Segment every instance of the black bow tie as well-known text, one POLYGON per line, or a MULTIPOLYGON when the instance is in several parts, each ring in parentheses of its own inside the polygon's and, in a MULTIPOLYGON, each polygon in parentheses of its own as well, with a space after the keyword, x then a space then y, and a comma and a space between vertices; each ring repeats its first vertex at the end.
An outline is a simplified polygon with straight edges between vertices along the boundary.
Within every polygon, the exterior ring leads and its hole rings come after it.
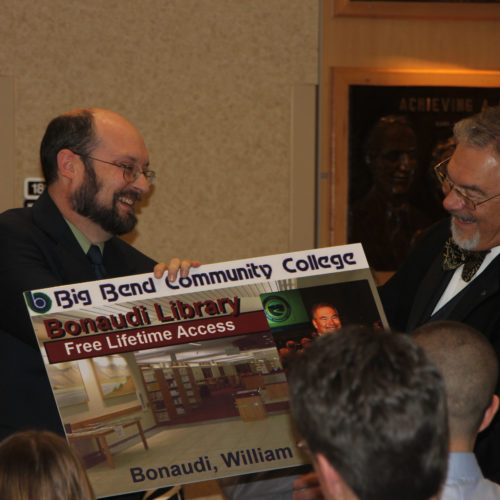
POLYGON ((459 247, 451 237, 445 243, 443 254, 443 261, 442 266, 443 270, 454 270, 463 264, 462 278, 465 282, 469 282, 480 267, 485 257, 489 252, 491 250, 473 251, 465 250, 459 247))

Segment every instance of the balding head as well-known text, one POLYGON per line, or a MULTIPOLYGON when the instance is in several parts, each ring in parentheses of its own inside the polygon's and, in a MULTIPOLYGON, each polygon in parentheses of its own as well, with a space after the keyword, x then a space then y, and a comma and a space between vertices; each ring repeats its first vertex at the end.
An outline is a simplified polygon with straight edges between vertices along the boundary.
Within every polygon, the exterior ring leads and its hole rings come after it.
POLYGON ((47 184, 52 184, 58 177, 57 155, 60 150, 67 149, 88 155, 104 140, 120 142, 117 147, 122 147, 122 143, 138 147, 145 150, 145 146, 142 137, 132 124, 121 115, 113 111, 97 108, 78 108, 65 113, 53 119, 48 125, 41 143, 40 152, 41 165, 47 184))
POLYGON ((453 321, 440 321, 428 323, 416 329, 411 335, 415 342, 421 346, 433 360, 442 374, 446 384, 451 439, 474 439, 482 422, 485 411, 491 403, 498 377, 498 361, 495 351, 485 336, 481 333, 468 325, 453 321))

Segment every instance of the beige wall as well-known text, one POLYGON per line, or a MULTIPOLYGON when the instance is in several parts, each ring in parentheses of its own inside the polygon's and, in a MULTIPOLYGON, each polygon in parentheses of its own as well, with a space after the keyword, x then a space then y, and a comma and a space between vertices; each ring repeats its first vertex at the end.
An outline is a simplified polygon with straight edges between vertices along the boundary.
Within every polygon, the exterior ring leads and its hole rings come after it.
MULTIPOLYGON (((12 162, 3 154, 2 201, 11 193, 14 206, 22 203, 23 178, 39 175, 37 152, 40 139, 48 119, 76 106, 103 106, 122 112, 142 131, 150 150, 152 165, 159 173, 153 195, 142 210, 134 244, 159 260, 175 255, 196 257, 209 262, 280 252, 312 245, 311 231, 304 230, 313 220, 312 196, 314 173, 313 161, 300 142, 314 119, 311 110, 314 86, 318 83, 319 8, 323 9, 321 72, 321 203, 331 195, 329 175, 331 167, 326 148, 331 141, 328 132, 329 69, 336 66, 413 69, 500 69, 497 47, 500 43, 500 22, 331 17, 332 0, 115 0, 82 2, 57 0, 5 0, 0 3, 0 76, 12 79, 15 86, 14 111, 15 148, 12 162), (13 180, 4 170, 15 167, 13 180)), ((2 119, 2 141, 11 132, 2 119)), ((324 212, 318 227, 324 226, 324 212)))
MULTIPOLYGON (((152 168, 159 173, 153 195, 141 212, 135 245, 153 257, 163 259, 176 255, 196 257, 208 262, 288 251, 292 231, 289 212, 294 201, 291 185, 292 143, 293 89, 297 86, 318 84, 318 0, 91 0, 83 2, 72 0, 2 0, 0 7, 0 73, 15 78, 15 152, 14 205, 22 204, 22 179, 39 175, 37 151, 44 128, 52 117, 73 107, 94 106, 110 108, 127 116, 143 134, 150 151, 152 168)), ((313 178, 313 165, 298 165, 309 169, 313 178)))

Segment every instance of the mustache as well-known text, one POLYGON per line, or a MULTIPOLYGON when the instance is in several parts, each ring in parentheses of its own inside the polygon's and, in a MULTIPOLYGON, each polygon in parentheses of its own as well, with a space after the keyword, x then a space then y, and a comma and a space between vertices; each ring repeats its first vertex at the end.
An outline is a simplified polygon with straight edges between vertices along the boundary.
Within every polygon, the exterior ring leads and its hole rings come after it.
POLYGON ((458 212, 460 211, 455 211, 451 210, 453 211, 448 211, 450 215, 464 222, 477 222, 476 218, 469 214, 465 214, 458 212))
POLYGON ((135 203, 142 200, 142 195, 136 191, 134 190, 123 190, 116 193, 115 192, 114 199, 116 200, 121 197, 124 197, 132 199, 135 203))

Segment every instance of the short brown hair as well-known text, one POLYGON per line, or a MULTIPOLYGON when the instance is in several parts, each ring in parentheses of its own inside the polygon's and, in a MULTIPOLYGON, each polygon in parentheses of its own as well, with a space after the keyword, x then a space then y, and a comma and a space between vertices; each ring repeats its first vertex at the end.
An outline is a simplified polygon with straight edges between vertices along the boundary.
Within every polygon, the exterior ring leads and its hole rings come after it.
POLYGON ((421 346, 432 359, 444 377, 446 387, 451 436, 455 438, 463 437, 469 439, 475 436, 483 419, 484 413, 491 403, 497 382, 499 369, 497 356, 493 347, 484 334, 469 325, 454 321, 447 320, 428 323, 421 326, 412 332, 411 336, 417 344, 421 346))
POLYGON ((58 178, 57 155, 62 149, 66 149, 83 154, 89 154, 98 142, 98 138, 94 121, 94 116, 92 108, 83 108, 66 113, 53 119, 48 125, 41 143, 40 150, 40 160, 42 169, 47 185, 51 184, 58 178))

